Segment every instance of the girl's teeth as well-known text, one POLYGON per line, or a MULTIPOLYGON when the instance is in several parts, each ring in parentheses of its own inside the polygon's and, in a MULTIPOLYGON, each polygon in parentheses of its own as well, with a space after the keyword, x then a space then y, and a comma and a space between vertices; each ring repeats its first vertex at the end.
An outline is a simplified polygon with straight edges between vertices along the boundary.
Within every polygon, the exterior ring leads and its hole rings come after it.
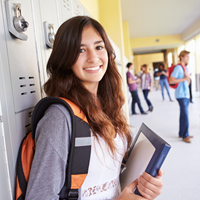
POLYGON ((99 66, 92 68, 85 68, 85 70, 97 70, 101 67, 99 66))

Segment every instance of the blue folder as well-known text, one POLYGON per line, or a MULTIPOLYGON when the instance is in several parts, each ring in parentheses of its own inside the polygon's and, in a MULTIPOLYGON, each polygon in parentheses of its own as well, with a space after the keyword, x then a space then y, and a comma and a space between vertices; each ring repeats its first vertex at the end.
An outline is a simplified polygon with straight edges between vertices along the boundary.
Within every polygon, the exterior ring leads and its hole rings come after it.
MULTIPOLYGON (((127 185, 129 184, 137 178, 140 174, 137 175, 138 171, 140 170, 139 168, 140 166, 136 166, 137 169, 134 169, 135 162, 137 164, 141 162, 141 166, 146 168, 144 168, 145 172, 146 172, 154 177, 156 177, 156 176, 164 161, 171 147, 170 145, 159 136, 150 129, 143 123, 140 128, 136 136, 135 137, 131 147, 129 151, 129 159, 128 157, 125 167, 127 164, 127 170, 126 168, 123 173, 122 169, 121 180, 122 189, 127 185), (131 180, 132 171, 135 171, 134 170, 139 170, 137 171, 135 172, 137 177, 132 178, 131 180), (129 179, 128 181, 125 179, 129 179)), ((135 193, 141 196, 137 188, 136 187, 135 193)))

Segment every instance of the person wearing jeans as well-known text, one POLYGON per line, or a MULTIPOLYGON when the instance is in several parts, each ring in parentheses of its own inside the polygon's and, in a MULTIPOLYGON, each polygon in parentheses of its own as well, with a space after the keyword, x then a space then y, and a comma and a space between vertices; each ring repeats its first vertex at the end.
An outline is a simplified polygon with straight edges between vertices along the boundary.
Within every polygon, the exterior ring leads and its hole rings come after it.
POLYGON ((179 137, 183 138, 184 137, 189 137, 189 130, 188 132, 189 125, 188 110, 188 108, 190 100, 189 98, 178 98, 177 100, 179 104, 180 108, 180 112, 179 127, 179 137))
POLYGON ((141 79, 141 86, 145 100, 147 104, 149 109, 147 110, 151 112, 153 111, 153 106, 151 102, 148 98, 149 91, 151 91, 152 85, 152 80, 151 75, 148 71, 147 69, 147 65, 145 63, 141 68, 143 73, 142 73, 140 77, 141 79))
POLYGON ((137 91, 137 83, 140 82, 140 79, 135 79, 132 74, 133 73, 131 73, 134 68, 133 64, 129 62, 127 65, 128 70, 127 73, 127 81, 129 88, 129 90, 132 96, 132 113, 133 115, 138 114, 135 111, 135 104, 137 103, 138 106, 141 113, 142 114, 148 114, 145 112, 144 111, 141 105, 141 104, 137 91))
POLYGON ((179 137, 181 137, 183 141, 187 143, 191 143, 190 137, 191 138, 194 136, 190 136, 189 133, 189 121, 188 116, 189 118, 188 112, 188 108, 190 100, 189 88, 188 86, 190 83, 190 75, 185 71, 184 70, 182 66, 186 66, 188 64, 189 58, 189 52, 185 50, 184 50, 180 52, 179 56, 180 60, 180 64, 176 65, 170 77, 169 82, 171 84, 177 84, 178 82, 178 86, 175 91, 175 96, 179 104, 180 108, 179 128, 179 137))
POLYGON ((169 100, 172 101, 169 90, 169 85, 167 80, 168 74, 167 70, 165 70, 165 66, 164 63, 160 63, 159 66, 159 73, 158 71, 157 76, 160 76, 160 80, 159 81, 161 88, 162 95, 163 101, 165 100, 164 95, 164 86, 167 91, 168 97, 169 95, 169 100))

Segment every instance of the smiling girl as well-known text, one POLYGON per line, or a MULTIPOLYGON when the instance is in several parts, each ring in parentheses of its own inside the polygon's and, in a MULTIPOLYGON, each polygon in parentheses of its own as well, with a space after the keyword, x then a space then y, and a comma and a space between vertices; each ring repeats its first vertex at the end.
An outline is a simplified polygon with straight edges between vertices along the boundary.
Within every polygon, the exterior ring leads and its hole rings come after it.
MULTIPOLYGON (((122 82, 115 61, 115 54, 107 36, 103 28, 97 21, 85 16, 79 16, 70 19, 61 25, 57 32, 52 52, 47 65, 47 70, 49 77, 48 81, 44 84, 44 90, 47 96, 63 97, 73 102, 83 111, 87 118, 91 130, 92 144, 91 154, 88 174, 82 186, 79 191, 79 199, 123 199, 142 200, 147 199, 152 200, 160 194, 162 187, 162 171, 159 171, 159 175, 155 178, 145 173, 139 179, 134 181, 131 185, 127 186, 120 195, 118 190, 120 169, 122 160, 132 141, 130 130, 123 112, 122 107, 124 103, 124 99, 122 91, 122 82), (143 197, 138 196, 133 193, 136 185, 143 197)), ((38 124, 36 132, 36 150, 31 170, 26 196, 26 200, 37 200, 35 199, 55 200, 59 199, 59 193, 64 184, 67 161, 71 131, 71 119, 67 110, 61 105, 54 104, 50 106, 43 117, 38 124)))

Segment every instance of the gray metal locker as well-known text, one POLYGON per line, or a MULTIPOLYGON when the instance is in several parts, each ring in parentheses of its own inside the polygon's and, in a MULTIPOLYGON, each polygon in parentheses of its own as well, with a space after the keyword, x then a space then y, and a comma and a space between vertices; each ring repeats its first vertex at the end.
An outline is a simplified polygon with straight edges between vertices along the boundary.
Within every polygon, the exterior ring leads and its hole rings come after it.
POLYGON ((33 2, 32 0, 33 10, 34 22, 34 26, 36 41, 37 50, 38 62, 40 70, 40 74, 41 84, 42 86, 47 80, 48 79, 46 71, 46 66, 49 58, 52 51, 53 44, 55 35, 59 26, 58 13, 58 9, 57 1, 55 0, 34 0, 33 2))
MULTIPOLYGON (((29 26, 25 34, 28 37, 27 40, 21 40, 12 35, 8 30, 5 30, 6 35, 7 47, 9 62, 10 72, 12 84, 14 100, 15 110, 16 113, 20 112, 29 108, 33 107, 41 97, 41 94, 39 77, 37 61, 35 41, 33 25, 32 10, 30 1, 22 0, 16 1, 5 1, 6 7, 6 18, 8 25, 10 21, 13 27, 12 20, 16 16, 15 12, 16 4, 21 4, 21 11, 23 15, 29 23, 29 26)), ((18 14, 21 12, 17 9, 18 14)))
POLYGON ((4 181, 4 188, 3 193, 0 193, 2 199, 10 200, 14 198, 15 178, 15 168, 17 155, 20 143, 25 134, 30 130, 30 125, 31 113, 35 104, 41 99, 41 89, 36 51, 35 38, 33 26, 33 20, 31 2, 26 0, 10 1, 0 0, 0 56, 0 97, 2 110, 1 129, 1 138, 4 142, 0 141, 0 153, 2 156, 2 147, 3 149, 4 158, 2 158, 2 163, 6 163, 6 167, 0 171, 0 185, 4 181), (2 174, 3 170, 7 172, 2 174))
POLYGON ((73 16, 72 13, 72 6, 73 0, 58 0, 58 7, 59 21, 60 25, 67 20, 73 16))

